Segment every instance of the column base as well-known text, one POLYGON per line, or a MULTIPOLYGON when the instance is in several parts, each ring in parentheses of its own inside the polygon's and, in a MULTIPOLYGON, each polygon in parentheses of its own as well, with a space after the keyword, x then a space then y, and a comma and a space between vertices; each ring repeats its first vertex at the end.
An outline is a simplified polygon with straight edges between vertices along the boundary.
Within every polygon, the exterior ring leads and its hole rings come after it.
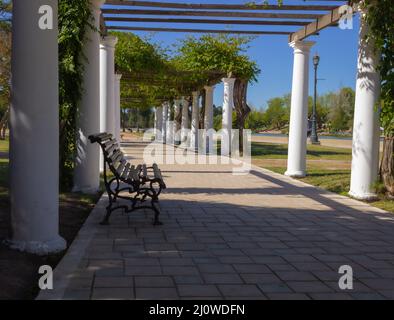
POLYGON ((59 236, 54 239, 47 241, 27 241, 9 240, 5 240, 4 243, 12 249, 42 256, 52 254, 58 253, 64 251, 67 247, 66 240, 59 236))
MULTIPOLYGON (((75 193, 80 193, 92 195, 98 193, 100 189, 99 187, 95 188, 90 187, 82 188, 84 187, 79 187, 75 186, 77 187, 73 187, 72 192, 75 193)), ((100 173, 102 173, 101 170, 100 173)))
POLYGON ((357 200, 366 201, 374 201, 378 199, 379 197, 374 193, 360 193, 352 191, 349 191, 349 196, 357 200))
POLYGON ((304 171, 286 171, 285 174, 285 176, 288 176, 294 178, 302 178, 306 177, 307 173, 304 171))

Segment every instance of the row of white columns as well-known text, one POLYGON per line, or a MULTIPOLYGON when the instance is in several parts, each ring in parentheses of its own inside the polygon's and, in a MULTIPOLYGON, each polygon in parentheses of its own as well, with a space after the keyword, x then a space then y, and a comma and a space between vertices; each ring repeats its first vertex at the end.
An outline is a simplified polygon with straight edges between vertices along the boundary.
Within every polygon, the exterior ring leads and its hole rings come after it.
MULTIPOLYGON (((53 11, 44 19, 46 25, 41 25, 43 0, 13 0, 12 47, 12 102, 10 118, 10 188, 12 231, 11 246, 28 252, 43 254, 61 251, 66 247, 66 242, 59 235, 59 126, 58 55, 57 0, 45 0, 45 10, 53 11)), ((77 156, 75 168, 75 190, 94 193, 99 187, 99 148, 89 143, 88 136, 100 131, 100 109, 105 111, 107 119, 119 118, 110 111, 111 102, 119 106, 119 86, 120 76, 115 77, 115 84, 109 86, 107 80, 113 76, 110 51, 105 53, 107 64, 102 66, 101 71, 108 72, 108 78, 100 77, 100 34, 89 28, 82 54, 88 59, 84 69, 83 79, 84 87, 78 118, 77 156), (100 80, 107 91, 105 97, 100 90, 100 80)), ((372 44, 363 40, 368 28, 363 19, 361 25, 356 92, 351 189, 349 194, 360 199, 368 199, 374 197, 372 186, 377 178, 378 168, 379 134, 378 112, 374 108, 380 92, 380 80, 376 70, 377 58, 372 49, 372 44)), ((309 52, 313 42, 296 42, 291 45, 294 49, 294 68, 291 113, 289 154, 287 176, 302 176, 306 174, 306 133, 309 62, 309 52)), ((224 79, 225 90, 223 128, 231 129, 233 79, 224 79)), ((90 0, 94 17, 93 26, 99 30, 100 7, 105 0, 90 0)), ((164 119, 168 117, 168 107, 164 106, 160 113, 160 107, 156 114, 156 128, 163 128, 164 119)), ((186 138, 186 131, 190 126, 188 106, 182 110, 182 137, 186 138)), ((212 124, 211 92, 207 89, 207 128, 212 124)), ((192 129, 197 129, 198 117, 195 95, 193 95, 192 129)), ((117 119, 111 123, 105 123, 105 129, 118 130, 117 119)), ((225 140, 222 151, 231 153, 230 147, 225 140)))
MULTIPOLYGON (((196 91, 192 93, 191 118, 189 120, 189 102, 183 98, 174 102, 175 113, 175 117, 181 112, 182 119, 180 124, 176 121, 170 121, 171 110, 168 103, 164 103, 161 107, 157 107, 155 111, 155 129, 161 128, 161 131, 156 130, 156 140, 164 143, 168 141, 179 141, 185 144, 192 150, 198 150, 200 144, 199 127, 200 119, 199 96, 199 92, 196 91), (181 131, 180 137, 175 136, 181 131)), ((230 140, 232 127, 233 94, 235 79, 231 78, 223 78, 224 88, 223 119, 223 128, 224 138, 222 142, 222 155, 230 156, 231 142, 230 140)), ((213 100, 214 86, 205 86, 205 103, 204 128, 207 133, 205 145, 206 145, 206 152, 210 154, 214 153, 213 132, 213 100)))
MULTIPOLYGON (((379 59, 373 48, 373 42, 364 40, 369 29, 363 12, 360 27, 357 72, 356 93, 354 116, 352 162, 350 195, 361 200, 371 200, 375 198, 374 185, 378 179, 379 163, 380 135, 379 110, 375 107, 380 95, 380 78, 377 68, 379 59)), ((302 177, 306 176, 307 117, 308 109, 309 65, 309 54, 314 42, 296 41, 289 45, 294 49, 294 61, 290 124, 288 162, 286 175, 293 177, 302 177)))

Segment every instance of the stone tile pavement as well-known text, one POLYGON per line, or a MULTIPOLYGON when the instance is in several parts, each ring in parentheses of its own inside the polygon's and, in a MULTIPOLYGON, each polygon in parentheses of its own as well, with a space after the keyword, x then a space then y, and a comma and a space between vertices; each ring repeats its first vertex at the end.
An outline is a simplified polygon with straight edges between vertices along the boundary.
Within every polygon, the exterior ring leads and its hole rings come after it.
MULTIPOLYGON (((121 212, 114 214, 110 226, 103 227, 98 224, 105 212, 106 196, 101 199, 66 255, 56 269, 54 277, 54 290, 42 292, 37 299, 266 299, 394 299, 394 216, 360 202, 336 195, 254 166, 247 176, 233 176, 231 165, 161 165, 168 188, 161 197, 163 227, 153 227, 151 212, 132 213, 129 217, 121 212), (354 272, 354 290, 340 291, 338 284, 340 276, 338 270, 341 265, 350 265, 354 272)), ((123 147, 133 163, 140 163, 145 144, 129 143, 123 147)), ((167 155, 176 152, 168 146, 167 155)))

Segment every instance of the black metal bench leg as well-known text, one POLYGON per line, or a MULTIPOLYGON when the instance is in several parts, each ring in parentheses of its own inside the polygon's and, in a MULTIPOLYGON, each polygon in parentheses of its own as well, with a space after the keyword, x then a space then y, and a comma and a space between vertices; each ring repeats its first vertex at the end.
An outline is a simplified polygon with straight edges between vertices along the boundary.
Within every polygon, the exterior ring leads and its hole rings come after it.
MULTIPOLYGON (((109 190, 107 192, 109 199, 109 204, 106 208, 106 212, 107 212, 105 217, 101 223, 99 224, 104 225, 109 225, 109 220, 111 216, 113 209, 112 211, 113 201, 112 196, 109 190)), ((110 188, 108 187, 107 187, 107 190, 110 188)))
POLYGON ((153 211, 154 209, 155 214, 154 221, 153 225, 156 226, 162 226, 163 224, 159 219, 160 214, 160 210, 154 205, 159 202, 157 201, 159 200, 152 200, 151 204, 152 206, 153 211))

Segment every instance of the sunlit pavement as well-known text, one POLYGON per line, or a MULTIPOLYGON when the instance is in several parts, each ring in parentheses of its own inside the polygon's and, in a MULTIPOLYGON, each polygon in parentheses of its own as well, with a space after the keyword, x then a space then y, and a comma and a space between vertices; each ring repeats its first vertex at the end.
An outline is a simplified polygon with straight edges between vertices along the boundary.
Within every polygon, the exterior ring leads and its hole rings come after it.
MULTIPOLYGON (((161 219, 164 225, 159 227, 152 226, 152 213, 148 211, 124 215, 121 211, 114 214, 110 226, 99 226, 105 212, 106 196, 102 198, 55 272, 53 290, 42 291, 38 299, 390 299, 394 298, 394 216, 369 205, 340 196, 256 167, 246 176, 233 175, 231 165, 160 165, 168 188, 161 196, 161 219), (338 283, 342 275, 337 272, 342 265, 352 266, 354 278, 353 290, 341 290, 338 283)), ((132 163, 140 164, 145 144, 132 142, 123 146, 132 163)), ((167 155, 174 153, 174 148, 168 147, 167 155)))

